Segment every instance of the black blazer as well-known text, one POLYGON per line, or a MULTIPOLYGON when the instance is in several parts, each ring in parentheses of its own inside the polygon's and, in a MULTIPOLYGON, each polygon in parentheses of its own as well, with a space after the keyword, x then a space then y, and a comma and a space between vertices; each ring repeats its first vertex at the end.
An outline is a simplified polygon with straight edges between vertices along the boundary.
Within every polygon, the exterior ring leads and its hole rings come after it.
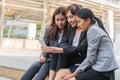
POLYGON ((57 45, 58 47, 62 47, 64 51, 64 54, 52 54, 52 56, 50 64, 50 69, 54 70, 58 70, 62 68, 68 68, 69 66, 73 66, 75 64, 81 63, 85 58, 86 57, 87 47, 88 46, 87 43, 86 32, 82 32, 79 40, 79 45, 76 47, 72 46, 72 44, 75 34, 77 28, 75 27, 73 28, 71 28, 67 35, 63 35, 62 39, 60 44, 58 44, 58 41, 54 41, 57 45))
MULTIPOLYGON (((45 43, 49 44, 49 46, 52 46, 59 47, 60 43, 58 43, 58 39, 54 40, 51 40, 49 32, 51 28, 52 27, 48 27, 45 32, 47 33, 45 33, 45 37, 46 37, 48 38, 44 38, 45 43)), ((48 54, 44 53, 44 55, 46 55, 48 59, 49 56, 50 62, 50 69, 52 70, 56 70, 58 61, 58 54, 48 54)), ((67 33, 65 34, 64 32, 62 36, 61 43, 62 43, 68 40, 67 39, 66 36, 67 38, 67 33)))
MULTIPOLYGON (((50 32, 49 34, 51 27, 49 27, 45 29, 44 40, 47 46, 57 46, 55 47, 59 46, 58 39, 54 40, 51 40, 50 37, 50 32)), ((61 43, 65 42, 67 39, 66 38, 67 34, 63 33, 63 34, 62 38, 61 43)))
MULTIPOLYGON (((43 39, 46 45, 49 46, 50 46, 50 37, 49 33, 50 27, 47 27, 45 30, 44 36, 43 39)), ((51 54, 48 54, 44 52, 43 53, 42 51, 40 56, 42 56, 46 57, 46 61, 49 62, 51 59, 51 54)))
POLYGON ((72 27, 70 30, 66 40, 63 44, 62 42, 59 47, 62 47, 64 51, 65 56, 66 55, 71 54, 78 54, 83 58, 87 57, 86 56, 87 50, 88 45, 87 42, 86 32, 82 32, 80 36, 79 43, 80 44, 76 47, 72 46, 73 41, 77 27, 72 27))

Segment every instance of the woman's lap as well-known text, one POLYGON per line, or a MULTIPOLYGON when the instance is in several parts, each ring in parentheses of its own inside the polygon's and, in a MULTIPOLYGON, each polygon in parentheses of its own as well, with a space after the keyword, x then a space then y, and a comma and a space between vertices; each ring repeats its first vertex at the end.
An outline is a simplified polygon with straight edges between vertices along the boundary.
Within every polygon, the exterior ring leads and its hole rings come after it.
POLYGON ((57 73, 55 79, 56 80, 60 80, 64 77, 72 73, 70 71, 69 69, 60 69, 57 73))
POLYGON ((110 78, 114 76, 115 75, 110 75, 115 71, 105 72, 98 72, 92 69, 89 69, 84 72, 80 73, 75 77, 76 79, 77 80, 115 80, 110 78))

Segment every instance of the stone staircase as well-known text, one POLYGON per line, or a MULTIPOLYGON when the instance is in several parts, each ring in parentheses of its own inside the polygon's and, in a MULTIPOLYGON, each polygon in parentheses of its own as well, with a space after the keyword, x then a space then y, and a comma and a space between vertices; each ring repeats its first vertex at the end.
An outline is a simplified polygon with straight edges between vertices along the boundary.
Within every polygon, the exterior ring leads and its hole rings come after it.
POLYGON ((24 71, 25 70, 21 70, 7 67, 1 66, 0 67, 0 76, 2 76, 7 77, 12 79, 10 80, 20 80, 20 77, 23 75, 24 71))
MULTIPOLYGON (((25 71, 26 69, 27 71, 27 69, 34 61, 38 60, 39 55, 40 51, 30 50, 21 50, 17 49, 19 50, 15 50, 7 49, 9 50, 3 49, 1 50, 0 48, 0 76, 10 78, 12 80, 20 80, 21 77, 25 71)), ((1 78, 0 80, 2 80, 1 78)))

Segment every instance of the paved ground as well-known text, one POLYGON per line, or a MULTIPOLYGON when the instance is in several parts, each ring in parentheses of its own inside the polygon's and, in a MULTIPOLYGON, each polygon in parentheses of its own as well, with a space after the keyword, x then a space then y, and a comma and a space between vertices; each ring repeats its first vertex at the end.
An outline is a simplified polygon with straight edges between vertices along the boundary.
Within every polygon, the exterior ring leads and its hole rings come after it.
POLYGON ((0 64, 1 66, 5 66, 13 68, 21 69, 22 70, 26 70, 32 62, 36 61, 36 59, 37 61, 40 54, 40 50, 28 50, 14 49, 0 49, 0 64))

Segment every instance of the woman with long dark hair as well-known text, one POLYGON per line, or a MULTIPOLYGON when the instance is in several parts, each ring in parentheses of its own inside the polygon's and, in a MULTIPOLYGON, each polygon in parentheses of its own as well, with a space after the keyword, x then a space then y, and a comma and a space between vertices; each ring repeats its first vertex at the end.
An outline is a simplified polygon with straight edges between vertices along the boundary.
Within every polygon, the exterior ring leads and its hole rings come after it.
MULTIPOLYGON (((65 7, 58 7, 54 12, 52 17, 52 21, 49 27, 46 28, 44 35, 44 42, 45 42, 47 46, 57 46, 59 43, 64 42, 65 39, 68 32, 69 27, 66 25, 68 25, 67 20, 65 13, 65 7)), ((21 79, 22 80, 32 80, 34 77, 34 80, 44 80, 48 74, 49 72, 49 67, 50 69, 50 73, 51 71, 56 69, 55 67, 57 63, 57 56, 58 55, 52 54, 47 54, 42 52, 41 56, 40 57, 40 61, 37 61, 32 64, 24 74, 21 79), (52 60, 55 59, 56 57, 56 60, 52 60), (55 55, 55 58, 54 57, 55 55), (54 66, 51 66, 52 65, 54 66)), ((49 79, 53 76, 49 75, 49 79)))
MULTIPOLYGON (((66 41, 66 37, 68 33, 69 27, 68 25, 66 16, 65 11, 65 7, 58 7, 54 12, 52 17, 52 21, 49 28, 50 42, 50 46, 56 46, 56 47, 61 43, 65 41, 66 41)), ((51 54, 50 68, 49 75, 49 80, 53 80, 55 76, 56 68, 58 61, 58 54, 51 54)))
POLYGON ((95 17, 95 16, 91 10, 86 8, 82 8, 84 9, 80 9, 77 13, 76 16, 77 26, 83 31, 87 31, 87 43, 88 41, 87 57, 85 59, 72 74, 67 76, 62 79, 65 80, 70 80, 68 79, 73 80, 115 80, 114 72, 118 67, 118 65, 115 59, 113 49, 112 43, 110 38, 103 25, 101 20, 99 18, 95 17), (73 78, 74 77, 76 78, 73 78))

